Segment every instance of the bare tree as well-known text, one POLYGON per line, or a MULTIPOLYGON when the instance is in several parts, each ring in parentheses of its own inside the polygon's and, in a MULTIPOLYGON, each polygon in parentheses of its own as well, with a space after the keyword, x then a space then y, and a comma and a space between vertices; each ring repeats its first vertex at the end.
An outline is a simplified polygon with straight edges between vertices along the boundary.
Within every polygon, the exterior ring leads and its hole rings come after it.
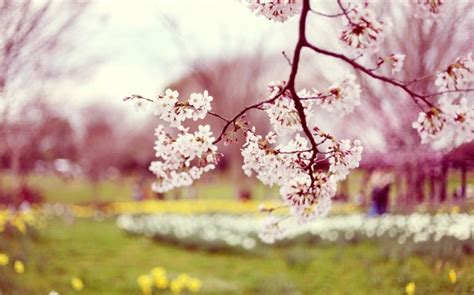
MULTIPOLYGON (((17 116, 22 108, 35 107, 34 100, 46 96, 48 82, 55 81, 63 77, 68 77, 81 65, 71 62, 67 57, 71 57, 73 29, 84 12, 87 6, 87 2, 79 1, 66 1, 0 0, 0 140, 4 143, 1 153, 14 155, 18 155, 18 147, 13 144, 19 138, 7 138, 12 136, 11 132, 6 129, 9 121, 16 122, 22 118, 17 116)), ((14 163, 19 163, 18 159, 13 161, 13 170, 18 172, 19 166, 14 163)))
POLYGON ((7 96, 9 92, 17 91, 26 85, 41 84, 45 80, 56 77, 70 70, 64 56, 71 48, 71 38, 70 33, 87 6, 87 2, 79 1, 37 1, 25 0, 19 1, 3 0, 0 4, 0 29, 2 36, 0 40, 0 92, 7 96))
MULTIPOLYGON (((406 183, 403 198, 411 203, 419 202, 425 199, 424 182, 429 179, 434 183, 438 183, 439 188, 437 192, 430 192, 432 198, 437 197, 439 201, 446 199, 446 192, 442 182, 447 180, 443 167, 443 155, 448 151, 432 149, 429 145, 421 144, 417 133, 411 126, 420 109, 412 100, 409 94, 401 93, 393 88, 387 87, 381 82, 359 73, 358 77, 363 87, 364 94, 364 108, 356 109, 354 113, 346 118, 344 124, 340 124, 339 133, 351 136, 364 136, 367 151, 364 159, 365 165, 374 168, 390 167, 398 174, 396 178, 404 178, 406 183), (377 139, 382 138, 382 142, 377 144, 373 142, 374 133, 377 139), (349 129, 342 127, 347 124, 347 119, 353 127, 349 129), (369 130, 373 132, 363 132, 369 130), (382 99, 387 97, 391 99, 382 99)), ((432 77, 436 70, 446 68, 451 61, 468 50, 472 45, 472 41, 469 35, 465 33, 473 30, 473 22, 474 4, 469 1, 453 1, 445 8, 451 17, 444 20, 442 26, 434 22, 426 22, 413 16, 410 12, 415 10, 411 5, 397 5, 382 3, 377 7, 394 20, 394 24, 397 28, 382 46, 380 53, 381 57, 394 52, 403 52, 407 53, 404 69, 397 78, 406 81, 410 81, 410 86, 420 92, 435 92, 434 86, 427 78, 432 77), (415 79, 420 76, 425 79, 415 79)))

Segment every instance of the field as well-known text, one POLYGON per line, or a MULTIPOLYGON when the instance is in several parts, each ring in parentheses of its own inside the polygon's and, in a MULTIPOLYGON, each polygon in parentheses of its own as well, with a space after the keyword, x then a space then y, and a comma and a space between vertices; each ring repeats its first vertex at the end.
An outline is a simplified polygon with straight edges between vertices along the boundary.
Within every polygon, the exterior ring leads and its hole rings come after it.
MULTIPOLYGON (((474 255, 467 255, 461 260, 440 260, 435 257, 414 254, 407 257, 393 257, 387 254, 379 243, 371 241, 341 244, 318 243, 314 244, 303 243, 274 247, 267 247, 262 251, 243 253, 228 251, 208 251, 128 234, 117 227, 115 218, 70 218, 57 216, 48 218, 46 226, 31 236, 0 243, 0 250, 6 247, 12 257, 21 258, 25 263, 25 271, 21 275, 0 267, 0 274, 6 275, 0 282, 8 282, 7 294, 48 294, 52 289, 62 294, 142 294, 136 280, 138 276, 148 273, 153 267, 163 267, 172 277, 184 273, 200 279, 203 283, 199 294, 381 294, 403 294, 410 281, 416 283, 416 294, 471 294, 474 290, 474 255), (73 291, 70 280, 75 277, 81 278, 85 287, 80 291, 73 291), (456 274, 456 283, 452 282, 448 274, 452 269, 456 274)), ((93 200, 94 189, 87 182, 79 180, 67 183, 54 177, 35 177, 29 181, 43 187, 48 202, 82 203, 93 200)), ((100 183, 99 188, 101 201, 130 200, 132 180, 128 179, 119 184, 115 181, 100 183)), ((227 194, 226 199, 233 189, 222 182, 216 186, 201 184, 198 188, 200 194, 204 193, 214 200, 218 194, 227 194)), ((170 290, 155 294, 171 294, 170 290)), ((257 188, 257 194, 265 195, 257 188)))
POLYGON ((417 257, 411 257, 403 261, 387 260, 375 244, 367 243, 356 245, 337 247, 333 246, 302 246, 274 249, 258 256, 250 256, 242 254, 197 252, 175 247, 168 244, 161 244, 142 237, 129 236, 117 229, 113 220, 99 222, 91 220, 79 220, 70 226, 56 219, 42 232, 38 240, 29 244, 29 259, 24 275, 15 275, 15 282, 23 291, 14 294, 44 294, 53 289, 65 294, 70 290, 69 283, 72 277, 81 277, 84 282, 83 294, 140 294, 135 278, 157 266, 162 266, 172 273, 187 273, 203 280, 202 294, 360 294, 380 294, 378 290, 384 290, 384 294, 402 294, 408 281, 415 281, 419 294, 430 294, 465 290, 466 293, 474 287, 474 257, 469 257, 460 265, 442 265, 417 257), (452 267, 457 270, 459 282, 454 289, 448 278, 448 270, 452 267))

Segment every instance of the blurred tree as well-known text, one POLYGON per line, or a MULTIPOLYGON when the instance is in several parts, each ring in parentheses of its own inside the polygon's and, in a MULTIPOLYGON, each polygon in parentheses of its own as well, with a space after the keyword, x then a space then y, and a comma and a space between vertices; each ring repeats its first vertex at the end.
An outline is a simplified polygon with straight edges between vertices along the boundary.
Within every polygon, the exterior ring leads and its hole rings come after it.
POLYGON ((57 77, 72 70, 78 69, 69 67, 66 58, 71 49, 71 31, 87 6, 87 1, 40 1, 24 0, 20 1, 8 0, 0 0, 0 31, 2 36, 0 40, 0 94, 7 95, 11 92, 15 93, 26 85, 31 88, 32 84, 42 84, 45 80, 57 77))
MULTIPOLYGON (((391 168, 397 175, 398 180, 404 179, 405 185, 398 185, 398 191, 408 205, 425 200, 425 182, 429 180, 432 184, 430 200, 445 200, 448 163, 444 163, 446 151, 442 149, 434 149, 428 145, 421 144, 418 133, 411 126, 420 110, 410 96, 365 75, 357 73, 364 92, 364 108, 358 108, 339 125, 339 132, 347 136, 358 137, 362 139, 366 148, 362 162, 369 171, 378 168, 391 168), (392 99, 379 99, 382 97, 392 97, 392 99), (346 128, 349 120, 350 128, 346 128)), ((444 19, 443 26, 434 21, 428 22, 413 16, 414 4, 379 2, 377 8, 392 19, 397 28, 383 44, 378 56, 387 56, 393 53, 402 52, 407 54, 404 67, 397 78, 402 81, 411 81, 417 77, 431 77, 437 69, 443 69, 454 59, 472 48, 472 36, 468 33, 474 30, 474 1, 450 1, 445 8, 450 17, 444 19)), ((431 79, 421 79, 413 83, 413 88, 420 92, 431 93, 436 92, 431 79)), ((387 68, 387 75, 391 70, 387 68)))
POLYGON ((42 1, 24 0, 20 1, 8 0, 0 0, 0 141, 0 154, 10 154, 12 159, 10 168, 18 175, 20 168, 19 156, 22 152, 22 146, 32 145, 32 139, 25 135, 37 135, 32 133, 24 132, 21 136, 11 130, 6 130, 7 126, 17 129, 28 125, 18 121, 24 119, 19 115, 24 111, 35 106, 34 100, 40 97, 45 97, 48 90, 48 82, 56 81, 61 78, 68 77, 82 67, 86 61, 76 62, 69 58, 74 49, 72 40, 74 36, 71 32, 88 5, 86 1, 42 1), (7 138, 12 135, 16 138, 7 138))

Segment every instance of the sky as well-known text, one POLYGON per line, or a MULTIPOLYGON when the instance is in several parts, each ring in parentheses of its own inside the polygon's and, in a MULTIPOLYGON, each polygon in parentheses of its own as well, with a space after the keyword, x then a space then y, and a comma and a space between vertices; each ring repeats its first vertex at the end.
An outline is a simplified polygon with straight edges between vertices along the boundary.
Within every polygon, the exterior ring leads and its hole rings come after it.
POLYGON ((189 60, 243 53, 254 50, 256 45, 263 40, 267 47, 277 50, 291 48, 294 42, 288 42, 290 38, 285 32, 296 30, 296 18, 284 24, 275 24, 262 17, 257 17, 243 4, 233 0, 204 0, 196 1, 190 0, 160 1, 132 0, 95 0, 79 24, 78 36, 84 41, 79 54, 83 56, 99 57, 102 61, 94 66, 81 80, 64 82, 57 92, 57 98, 69 97, 73 105, 80 106, 102 99, 113 103, 120 102, 121 98, 133 93, 137 93, 148 96, 154 96, 170 83, 186 71, 189 60))

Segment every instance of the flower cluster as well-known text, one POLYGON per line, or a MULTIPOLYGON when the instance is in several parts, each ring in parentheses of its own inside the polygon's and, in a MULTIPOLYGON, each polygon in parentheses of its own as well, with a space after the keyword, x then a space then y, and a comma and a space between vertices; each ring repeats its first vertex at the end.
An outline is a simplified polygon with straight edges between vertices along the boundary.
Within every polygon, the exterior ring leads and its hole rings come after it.
POLYGON ((277 22, 284 22, 293 16, 297 15, 301 12, 302 2, 301 0, 245 0, 248 4, 249 9, 255 12, 257 16, 262 15, 268 19, 277 22))
POLYGON ((184 273, 180 274, 173 279, 169 278, 169 276, 166 271, 163 267, 156 267, 151 270, 149 274, 144 274, 140 275, 137 279, 137 283, 141 290, 143 295, 152 295, 154 287, 158 290, 164 290, 169 289, 172 294, 180 294, 184 291, 188 290, 194 293, 199 292, 202 287, 202 282, 197 278, 192 277, 184 273))
POLYGON ((134 95, 124 98, 124 100, 131 100, 134 102, 134 106, 137 111, 145 110, 151 105, 154 114, 164 121, 169 123, 171 127, 183 129, 182 124, 186 119, 192 119, 196 121, 200 119, 204 119, 207 114, 211 109, 211 104, 213 97, 209 95, 207 90, 202 93, 192 93, 189 99, 182 101, 179 100, 179 92, 175 91, 167 88, 164 95, 160 95, 155 99, 149 99, 139 95, 134 95))
POLYGON ((353 143, 349 140, 342 140, 338 142, 333 142, 327 149, 326 153, 328 157, 330 165, 329 171, 333 173, 335 180, 344 180, 347 176, 349 174, 349 170, 357 168, 361 159, 362 155, 363 148, 360 141, 356 139, 353 143))
POLYGON ((437 108, 433 108, 427 112, 421 112, 419 113, 417 121, 412 124, 413 128, 417 130, 420 135, 422 143, 427 143, 436 140, 446 124, 446 118, 444 114, 437 108))
POLYGON ((18 211, 10 208, 0 208, 0 234, 8 230, 12 230, 21 234, 27 234, 30 229, 37 228, 35 229, 41 228, 45 226, 45 221, 36 209, 32 209, 27 205, 23 206, 23 204, 18 211))
POLYGON ((336 179, 322 171, 318 171, 313 175, 313 179, 307 174, 301 174, 296 177, 280 188, 280 193, 284 199, 285 203, 290 207, 290 211, 296 218, 299 224, 303 224, 324 216, 328 214, 332 203, 331 199, 336 194, 336 179))
POLYGON ((412 125, 419 133, 423 143, 431 143, 436 148, 454 148, 464 143, 474 139, 474 106, 473 102, 468 100, 464 93, 457 92, 455 91, 464 89, 474 82, 474 64, 470 53, 467 57, 461 58, 457 58, 454 63, 448 66, 446 70, 437 74, 437 78, 435 84, 440 92, 449 92, 443 94, 438 101, 439 107, 432 107, 429 111, 420 113, 416 122, 412 125))
POLYGON ((391 54, 388 58, 388 60, 391 66, 391 70, 392 74, 396 74, 396 73, 400 72, 403 67, 405 58, 405 55, 403 54, 391 54))
MULTIPOLYGON (((359 141, 352 143, 348 140, 338 142, 330 135, 320 131, 318 127, 313 127, 314 135, 312 134, 314 141, 321 141, 318 145, 323 143, 329 139, 333 143, 326 153, 322 153, 305 138, 300 135, 303 131, 300 115, 296 108, 292 94, 288 89, 285 81, 272 82, 268 85, 269 95, 263 106, 269 118, 274 130, 264 136, 256 134, 255 128, 247 130, 246 141, 241 150, 244 161, 242 168, 245 174, 250 177, 254 172, 259 180, 265 185, 271 186, 275 185, 279 186, 280 195, 285 205, 290 208, 290 213, 301 223, 305 223, 327 214, 331 206, 331 200, 336 192, 336 182, 345 178, 351 169, 358 167, 361 158, 362 148, 359 141), (330 165, 329 171, 318 170, 316 164, 320 161, 329 161, 330 165)), ((360 86, 356 83, 354 75, 348 75, 345 79, 332 85, 326 90, 322 92, 315 90, 311 92, 304 89, 296 93, 302 104, 306 121, 310 121, 312 114, 312 101, 329 111, 335 111, 343 114, 351 112, 360 102, 360 86)), ((280 235, 272 238, 272 233, 280 233, 279 220, 270 215, 261 237, 268 242, 278 239, 280 235)))
POLYGON ((197 131, 193 133, 182 132, 175 138, 165 132, 163 125, 159 125, 155 132, 156 138, 155 146, 156 156, 161 160, 150 163, 150 170, 156 175, 158 180, 153 184, 152 189, 158 192, 163 192, 168 191, 176 187, 187 186, 192 184, 194 180, 199 179, 203 173, 214 169, 217 162, 217 148, 213 143, 215 139, 213 136, 209 125, 199 125, 197 131))
POLYGON ((214 97, 208 95, 207 90, 202 93, 193 93, 188 100, 182 102, 178 100, 179 92, 167 89, 164 96, 160 96, 154 103, 154 114, 158 116, 163 120, 170 123, 171 127, 180 127, 182 123, 185 119, 192 119, 195 121, 199 119, 203 119, 211 108, 210 104, 214 97))
POLYGON ((283 185, 296 174, 301 173, 301 167, 306 164, 310 156, 307 140, 297 134, 294 139, 290 140, 287 144, 283 144, 273 147, 276 143, 277 139, 275 132, 270 132, 264 138, 260 135, 256 135, 254 129, 247 131, 246 137, 246 141, 242 149, 242 154, 244 161, 242 168, 245 174, 250 177, 254 171, 256 176, 263 184, 271 186, 275 184, 279 185, 283 185))
MULTIPOLYGON (((284 135, 294 133, 302 130, 300 118, 293 101, 291 94, 288 90, 284 91, 286 85, 286 81, 275 82, 271 81, 268 86, 269 94, 269 99, 272 102, 263 105, 275 132, 279 135, 284 135)), ((309 121, 312 115, 311 108, 313 103, 309 100, 304 99, 311 97, 311 93, 303 89, 297 93, 298 97, 304 101, 302 103, 305 108, 305 114, 309 121)))
POLYGON ((363 5, 358 4, 354 5, 349 4, 349 7, 345 9, 345 17, 343 21, 344 28, 340 37, 341 41, 347 46, 359 54, 366 52, 370 52, 372 53, 378 51, 380 45, 384 39, 384 33, 386 29, 386 24, 382 21, 377 19, 374 11, 369 8, 367 2, 363 5))
POLYGON ((472 59, 472 55, 471 53, 464 57, 460 57, 455 60, 455 62, 449 65, 446 70, 441 72, 437 74, 437 78, 434 84, 439 87, 439 91, 454 90, 458 90, 464 88, 474 81, 474 63, 472 59))
POLYGON ((80 278, 76 277, 75 277, 71 279, 71 286, 74 290, 79 291, 80 291, 84 288, 84 284, 82 280, 80 278))
POLYGON ((159 159, 152 162, 149 168, 157 177, 157 181, 153 183, 152 189, 157 192, 165 192, 177 187, 192 185, 193 181, 200 178, 203 173, 214 169, 218 159, 217 147, 214 143, 215 139, 209 125, 199 125, 198 130, 193 133, 189 132, 189 128, 185 128, 182 124, 186 119, 192 119, 196 121, 205 117, 211 109, 211 102, 214 98, 209 95, 207 91, 200 93, 192 93, 189 99, 182 101, 179 100, 179 92, 167 88, 164 95, 160 95, 157 99, 149 99, 136 94, 125 98, 124 100, 131 100, 135 102, 135 107, 140 109, 146 107, 151 104, 154 114, 167 123, 177 131, 176 137, 166 132, 165 128, 162 124, 156 128, 155 133, 156 139, 154 148, 156 157, 159 159))
MULTIPOLYGON (((439 128, 433 128, 432 133, 428 138, 425 137, 425 142, 432 142, 436 148, 454 148, 466 142, 472 141, 474 138, 474 104, 469 104, 466 97, 454 98, 448 96, 444 96, 439 100, 443 113, 438 115, 437 117, 439 128)), ((421 131, 422 140, 424 135, 421 131)), ((422 113, 418 116, 423 116, 422 113)))
POLYGON ((285 237, 286 233, 285 229, 281 227, 280 223, 281 219, 277 217, 273 216, 269 216, 264 222, 262 226, 262 228, 258 235, 259 238, 265 243, 269 244, 273 244, 275 241, 283 239, 285 237))
MULTIPOLYGON (((308 171, 308 167, 315 165, 308 141, 297 133, 294 138, 285 143, 277 144, 277 135, 273 132, 268 133, 265 137, 255 134, 255 129, 247 131, 246 141, 242 149, 244 163, 242 167, 246 175, 250 176, 254 173, 263 184, 271 186, 277 184, 280 188, 280 195, 285 205, 290 208, 290 213, 301 223, 305 223, 327 214, 331 206, 331 200, 336 192, 336 181, 344 179, 351 169, 358 167, 362 151, 362 147, 359 141, 344 140, 339 142, 328 135, 324 135, 331 140, 332 144, 324 154, 325 158, 319 160, 328 160, 330 164, 329 172, 319 171, 308 171)), ((278 221, 270 215, 262 236, 266 240, 271 241, 270 234, 278 229, 278 221)), ((322 133, 318 135, 323 137, 322 133)))
POLYGON ((164 214, 144 215, 121 215, 117 220, 118 227, 130 233, 145 235, 151 238, 159 238, 172 241, 180 244, 207 247, 214 249, 221 247, 242 249, 248 251, 263 245, 256 240, 259 236, 266 245, 283 239, 286 243, 292 241, 317 239, 333 243, 339 240, 352 241, 361 241, 369 239, 385 239, 385 245, 402 246, 428 244, 430 249, 439 248, 442 252, 448 249, 457 249, 453 245, 471 244, 474 240, 474 215, 465 213, 440 213, 433 215, 422 213, 413 213, 409 215, 399 215, 385 214, 379 217, 369 217, 365 214, 359 213, 336 215, 321 218, 315 223, 301 224, 297 221, 289 219, 283 220, 277 216, 268 219, 253 215, 203 214, 195 215, 164 214), (281 226, 284 221, 284 230, 281 226))
POLYGON ((415 12, 414 16, 418 18, 429 18, 434 19, 438 18, 441 14, 441 7, 444 3, 444 0, 413 0, 414 2, 415 8, 415 12))
POLYGON ((360 85, 355 82, 355 75, 348 74, 341 82, 337 82, 332 85, 325 91, 321 93, 316 92, 315 95, 319 98, 316 103, 324 109, 330 112, 334 112, 343 115, 350 113, 354 110, 354 107, 360 105, 360 94, 361 92, 360 85))

